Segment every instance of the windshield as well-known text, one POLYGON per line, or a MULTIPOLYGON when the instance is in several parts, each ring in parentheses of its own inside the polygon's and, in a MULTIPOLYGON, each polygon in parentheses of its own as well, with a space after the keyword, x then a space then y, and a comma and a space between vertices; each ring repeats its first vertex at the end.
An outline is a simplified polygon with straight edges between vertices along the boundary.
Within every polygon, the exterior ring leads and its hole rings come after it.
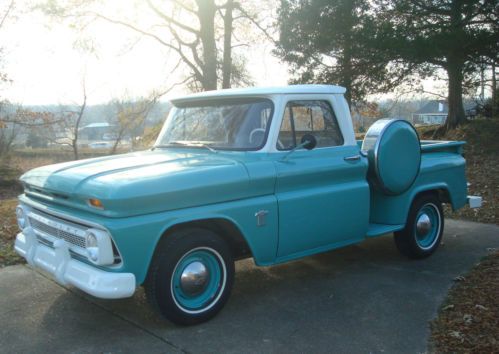
POLYGON ((159 147, 205 147, 217 150, 259 150, 265 143, 271 120, 273 109, 273 102, 267 99, 232 99, 226 100, 191 102, 173 108, 166 121, 163 129, 154 146, 159 147))

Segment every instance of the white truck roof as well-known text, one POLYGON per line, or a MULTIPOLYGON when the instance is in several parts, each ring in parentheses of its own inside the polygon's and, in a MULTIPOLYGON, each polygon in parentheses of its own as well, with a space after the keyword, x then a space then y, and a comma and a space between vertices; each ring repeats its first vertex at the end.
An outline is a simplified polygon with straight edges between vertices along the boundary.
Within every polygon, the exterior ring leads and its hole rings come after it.
POLYGON ((208 91, 193 94, 185 96, 176 97, 170 100, 173 104, 178 103, 185 102, 190 100, 214 98, 253 96, 266 96, 280 94, 344 94, 346 90, 344 87, 332 85, 317 85, 312 84, 308 85, 292 85, 277 87, 257 87, 245 88, 227 89, 208 91))

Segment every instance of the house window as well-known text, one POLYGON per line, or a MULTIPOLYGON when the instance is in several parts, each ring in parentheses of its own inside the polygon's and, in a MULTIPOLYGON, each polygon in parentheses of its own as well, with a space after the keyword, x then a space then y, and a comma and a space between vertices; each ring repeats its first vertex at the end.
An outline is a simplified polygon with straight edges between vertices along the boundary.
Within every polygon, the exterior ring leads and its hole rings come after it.
POLYGON ((302 136, 306 134, 313 134, 317 140, 317 148, 342 145, 344 141, 335 115, 331 105, 326 101, 314 100, 312 101, 290 101, 286 106, 278 138, 277 145, 277 150, 289 150, 300 144, 302 136))

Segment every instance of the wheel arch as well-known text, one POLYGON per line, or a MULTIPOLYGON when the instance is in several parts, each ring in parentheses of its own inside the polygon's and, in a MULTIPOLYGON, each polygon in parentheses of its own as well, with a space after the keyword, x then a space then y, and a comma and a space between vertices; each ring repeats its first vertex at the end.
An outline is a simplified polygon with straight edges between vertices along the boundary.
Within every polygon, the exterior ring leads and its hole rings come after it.
POLYGON ((447 187, 445 186, 440 186, 440 187, 424 189, 420 191, 417 192, 413 197, 411 201, 411 206, 414 201, 415 200, 423 195, 433 195, 437 197, 442 203, 448 203, 452 204, 451 196, 449 191, 447 187))
POLYGON ((155 248, 157 248, 158 243, 164 238, 167 237, 175 232, 188 228, 200 228, 210 230, 218 235, 228 244, 235 259, 241 259, 251 257, 253 254, 247 241, 239 227, 231 220, 220 217, 210 217, 208 218, 196 219, 180 222, 169 226, 163 233, 158 241, 155 248))
POLYGON ((439 185, 437 186, 429 186, 426 188, 422 188, 416 191, 415 192, 410 200, 410 202, 408 205, 406 219, 405 221, 406 223, 412 206, 415 201, 422 196, 427 195, 432 195, 438 198, 441 203, 448 203, 452 205, 451 195, 447 186, 445 185, 439 185))
POLYGON ((411 206, 413 205, 415 200, 425 195, 432 195, 436 196, 441 203, 448 203, 452 205, 452 199, 451 194, 447 185, 443 184, 439 184, 435 185, 430 185, 422 186, 414 190, 410 197, 406 201, 403 205, 404 211, 402 223, 405 224, 407 223, 407 219, 411 210, 411 206))

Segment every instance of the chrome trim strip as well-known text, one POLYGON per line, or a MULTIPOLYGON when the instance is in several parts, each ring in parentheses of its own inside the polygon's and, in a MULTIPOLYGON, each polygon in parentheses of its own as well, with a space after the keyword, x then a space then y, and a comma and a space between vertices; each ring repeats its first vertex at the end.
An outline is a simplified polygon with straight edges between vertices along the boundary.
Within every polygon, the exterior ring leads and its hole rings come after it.
POLYGON ((45 205, 29 199, 25 196, 21 195, 19 198, 20 203, 28 205, 28 206, 50 215, 86 226, 100 229, 106 231, 111 235, 108 229, 101 225, 96 223, 66 214, 61 213, 50 209, 45 205))

